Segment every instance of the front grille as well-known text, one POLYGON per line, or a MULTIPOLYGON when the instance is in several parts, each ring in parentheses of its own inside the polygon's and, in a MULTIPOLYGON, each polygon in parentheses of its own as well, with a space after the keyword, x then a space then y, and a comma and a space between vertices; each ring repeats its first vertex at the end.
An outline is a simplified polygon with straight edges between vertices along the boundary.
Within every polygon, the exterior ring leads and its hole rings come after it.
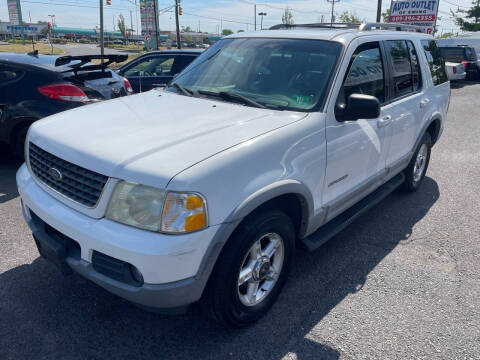
POLYGON ((76 202, 88 207, 94 207, 97 203, 108 178, 107 176, 91 171, 61 159, 47 152, 34 144, 29 142, 29 159, 30 167, 37 179, 46 185, 76 202), (52 174, 52 171, 60 175, 55 178, 52 174))

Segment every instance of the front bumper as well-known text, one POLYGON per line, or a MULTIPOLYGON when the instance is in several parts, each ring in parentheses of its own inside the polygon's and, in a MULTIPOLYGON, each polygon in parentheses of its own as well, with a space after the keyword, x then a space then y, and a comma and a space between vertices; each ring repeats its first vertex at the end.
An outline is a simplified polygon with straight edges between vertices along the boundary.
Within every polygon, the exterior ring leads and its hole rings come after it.
POLYGON ((148 307, 157 308, 174 308, 184 306, 199 300, 211 270, 218 254, 218 246, 212 246, 212 242, 219 243, 218 232, 220 226, 213 226, 199 232, 183 235, 165 235, 133 228, 104 219, 94 219, 73 210, 52 197, 39 187, 30 175, 24 164, 17 173, 17 185, 22 199, 24 216, 38 242, 54 244, 55 239, 41 228, 43 223, 79 244, 78 256, 72 256, 68 253, 58 261, 109 291, 132 302, 148 307), (92 257, 95 251, 135 266, 142 274, 144 281, 141 286, 135 286, 115 280, 96 271, 92 265, 92 257))

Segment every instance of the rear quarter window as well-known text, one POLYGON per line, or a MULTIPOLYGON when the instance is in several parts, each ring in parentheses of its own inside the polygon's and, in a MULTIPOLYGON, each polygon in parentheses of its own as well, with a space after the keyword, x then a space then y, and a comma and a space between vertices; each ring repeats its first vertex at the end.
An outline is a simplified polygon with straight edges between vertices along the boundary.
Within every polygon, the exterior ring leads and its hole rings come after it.
POLYGON ((441 53, 439 48, 434 40, 422 40, 421 43, 425 53, 432 77, 434 85, 439 85, 448 81, 445 69, 445 61, 441 53))
POLYGON ((22 76, 23 72, 20 70, 9 66, 3 65, 0 64, 0 85, 2 85, 10 82, 20 78, 22 76))

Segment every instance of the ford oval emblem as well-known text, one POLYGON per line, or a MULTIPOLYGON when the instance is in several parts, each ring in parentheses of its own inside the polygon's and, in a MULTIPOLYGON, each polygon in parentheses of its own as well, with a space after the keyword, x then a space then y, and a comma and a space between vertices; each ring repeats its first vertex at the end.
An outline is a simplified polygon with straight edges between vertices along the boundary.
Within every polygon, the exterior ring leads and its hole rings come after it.
POLYGON ((57 169, 52 167, 48 170, 48 174, 53 178, 53 180, 57 181, 61 181, 63 178, 63 176, 61 172, 57 169))

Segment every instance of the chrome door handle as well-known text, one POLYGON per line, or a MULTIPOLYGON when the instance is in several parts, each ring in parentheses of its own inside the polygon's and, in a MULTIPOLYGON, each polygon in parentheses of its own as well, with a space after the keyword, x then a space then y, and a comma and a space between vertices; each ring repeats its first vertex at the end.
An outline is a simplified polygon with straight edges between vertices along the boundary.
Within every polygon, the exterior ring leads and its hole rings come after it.
POLYGON ((378 128, 386 127, 387 126, 391 123, 392 119, 392 116, 389 115, 382 118, 383 119, 379 119, 378 118, 377 123, 378 128))
POLYGON ((430 103, 430 99, 426 98, 420 101, 420 107, 422 108, 426 106, 430 103))
POLYGON ((157 87, 165 87, 168 85, 165 83, 161 83, 163 84, 152 84, 152 86, 157 87))

